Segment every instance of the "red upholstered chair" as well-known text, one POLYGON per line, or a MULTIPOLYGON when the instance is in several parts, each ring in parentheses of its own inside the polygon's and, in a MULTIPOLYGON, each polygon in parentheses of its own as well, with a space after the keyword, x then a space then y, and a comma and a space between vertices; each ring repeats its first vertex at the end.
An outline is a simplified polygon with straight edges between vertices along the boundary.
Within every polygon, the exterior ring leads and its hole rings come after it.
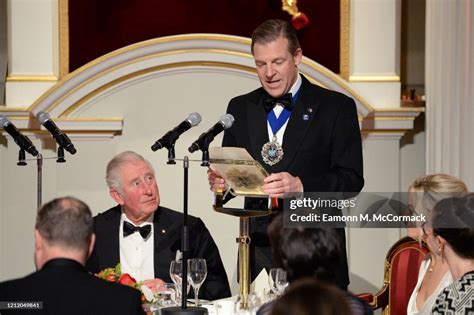
POLYGON ((425 243, 421 244, 417 241, 409 237, 404 237, 395 243, 390 249, 385 259, 384 284, 382 288, 376 294, 362 293, 357 296, 368 302, 374 310, 380 308, 383 310, 382 314, 389 315, 406 315, 407 306, 412 292, 417 282, 419 267, 425 256, 429 251, 425 243))

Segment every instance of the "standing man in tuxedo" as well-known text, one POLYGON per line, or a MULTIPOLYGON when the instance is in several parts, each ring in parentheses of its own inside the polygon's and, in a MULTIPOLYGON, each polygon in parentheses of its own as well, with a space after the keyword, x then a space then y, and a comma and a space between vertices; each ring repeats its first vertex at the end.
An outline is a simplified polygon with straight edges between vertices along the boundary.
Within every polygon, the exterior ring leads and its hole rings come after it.
MULTIPOLYGON (((93 222, 91 212, 87 205, 78 199, 67 197, 52 200, 46 204, 38 211, 35 230, 35 263, 37 271, 24 278, 0 283, 0 302, 42 302, 42 309, 22 310, 11 310, 11 314, 116 314, 145 314, 141 305, 141 295, 138 290, 124 285, 108 282, 88 273, 84 266, 86 259, 90 254, 94 245, 93 222)), ((9 314, 8 310, 1 309, 0 314, 9 314)))
MULTIPOLYGON (((282 198, 285 194, 307 192, 359 192, 364 185, 362 159, 361 139, 355 102, 345 95, 312 84, 297 71, 302 59, 302 51, 295 31, 288 22, 280 20, 267 20, 255 29, 252 35, 251 50, 254 58, 261 87, 247 94, 232 98, 226 111, 235 117, 234 125, 225 132, 222 146, 243 147, 271 174, 266 178, 262 187, 263 192, 272 197, 282 198)), ((256 277, 262 268, 272 268, 271 253, 266 230, 272 217, 259 217, 251 220, 251 260, 252 280, 256 277)), ((344 229, 339 229, 344 253, 338 268, 338 285, 345 289, 349 283, 344 229)), ((227 189, 224 180, 216 173, 208 170, 208 179, 212 190, 227 189)), ((267 199, 245 198, 245 209, 259 209, 268 207, 267 199)))
MULTIPOLYGON (((128 273, 137 280, 148 286, 154 291, 165 282, 172 282, 169 274, 170 262, 180 258, 183 214, 160 206, 160 197, 154 171, 150 163, 140 155, 134 152, 127 151, 114 156, 107 166, 106 177, 110 195, 118 205, 94 217, 94 230, 96 234, 96 242, 93 253, 87 263, 87 267, 94 273, 108 267, 113 267, 120 262, 122 271, 128 273)), ((206 258, 208 272, 207 277, 200 290, 200 298, 211 300, 227 297, 231 295, 227 277, 217 246, 201 219, 189 215, 188 222, 189 248, 189 258, 206 258)))

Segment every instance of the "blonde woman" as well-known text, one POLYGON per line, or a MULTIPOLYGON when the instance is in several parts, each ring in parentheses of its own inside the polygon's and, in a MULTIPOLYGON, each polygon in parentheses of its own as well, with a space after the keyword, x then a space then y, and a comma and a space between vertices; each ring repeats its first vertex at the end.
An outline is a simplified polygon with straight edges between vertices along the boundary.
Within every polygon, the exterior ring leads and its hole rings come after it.
MULTIPOLYGON (((453 278, 449 270, 448 264, 440 255, 438 249, 439 246, 433 242, 433 238, 427 238, 425 231, 424 226, 408 227, 408 236, 417 239, 426 241, 430 250, 430 252, 420 266, 417 285, 411 295, 407 308, 407 315, 419 315, 430 314, 439 293, 447 286, 453 282, 453 278)), ((468 192, 468 189, 464 182, 453 176, 445 174, 435 174, 418 177, 409 188, 409 202, 413 211, 417 213, 422 213, 429 217, 436 203, 444 198, 460 196, 468 192)))

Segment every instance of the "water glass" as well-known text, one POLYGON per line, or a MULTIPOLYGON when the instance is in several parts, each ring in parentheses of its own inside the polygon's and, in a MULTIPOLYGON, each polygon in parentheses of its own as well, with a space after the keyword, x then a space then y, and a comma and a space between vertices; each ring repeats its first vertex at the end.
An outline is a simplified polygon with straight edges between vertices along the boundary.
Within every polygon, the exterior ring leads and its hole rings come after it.
POLYGON ((176 298, 177 292, 176 287, 174 283, 166 283, 162 286, 158 285, 157 296, 158 294, 158 301, 159 303, 162 307, 175 306, 177 305, 177 301, 176 298))

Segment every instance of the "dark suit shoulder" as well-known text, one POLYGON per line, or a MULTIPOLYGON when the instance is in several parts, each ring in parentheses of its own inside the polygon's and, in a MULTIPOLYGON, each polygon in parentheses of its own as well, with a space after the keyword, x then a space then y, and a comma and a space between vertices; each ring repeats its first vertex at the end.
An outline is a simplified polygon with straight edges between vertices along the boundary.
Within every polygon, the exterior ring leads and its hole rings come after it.
MULTIPOLYGON (((183 219, 183 213, 164 207, 160 206, 157 211, 158 211, 162 212, 158 215, 166 217, 173 222, 177 222, 181 223, 183 219)), ((193 226, 201 223, 202 225, 202 221, 201 219, 197 217, 192 215, 188 215, 188 224, 189 226, 193 226)))
POLYGON ((231 112, 239 109, 243 110, 245 104, 254 104, 252 105, 258 104, 262 95, 266 93, 263 89, 264 88, 260 87, 248 93, 237 96, 232 98, 229 102, 228 109, 227 107, 227 112, 231 112))
POLYGON ((32 277, 32 275, 29 275, 23 278, 14 279, 10 280, 0 283, 0 301, 13 300, 18 294, 17 292, 18 288, 27 288, 29 285, 30 280, 28 279, 32 277))
POLYGON ((116 217, 121 215, 121 209, 120 205, 117 205, 101 213, 98 213, 94 218, 94 222, 98 221, 100 222, 104 220, 108 220, 112 218, 116 218, 116 217))
POLYGON ((336 91, 330 90, 320 87, 319 88, 323 90, 323 96, 328 99, 333 100, 335 106, 345 106, 350 105, 355 106, 355 104, 354 100, 350 97, 342 93, 336 91))
POLYGON ((109 282, 99 278, 84 271, 71 270, 70 268, 51 268, 38 271, 21 278, 15 279, 0 283, 0 298, 4 298, 6 294, 12 298, 24 296, 32 298, 31 294, 48 294, 48 291, 53 285, 56 289, 65 290, 81 291, 80 287, 71 287, 71 283, 86 285, 92 291, 109 293, 111 295, 118 295, 124 297, 133 297, 140 296, 140 292, 133 288, 115 283, 109 282), (46 291, 40 289, 43 287, 46 291))
POLYGON ((20 279, 8 281, 0 284, 0 300, 21 301, 43 301, 44 313, 51 314, 143 314, 141 307, 141 295, 139 291, 133 288, 100 279, 82 270, 66 267, 54 267, 40 270, 20 279), (70 309, 70 305, 76 305, 76 309, 70 309))
POLYGON ((320 100, 319 105, 322 106, 328 106, 336 110, 343 110, 347 109, 348 110, 355 109, 355 104, 354 100, 350 97, 342 93, 332 90, 313 84, 306 80, 305 86, 309 91, 310 95, 316 97, 320 100))
POLYGON ((258 88, 248 93, 247 93, 233 97, 230 102, 237 102, 247 100, 258 100, 258 99, 264 92, 263 88, 261 87, 258 88))

